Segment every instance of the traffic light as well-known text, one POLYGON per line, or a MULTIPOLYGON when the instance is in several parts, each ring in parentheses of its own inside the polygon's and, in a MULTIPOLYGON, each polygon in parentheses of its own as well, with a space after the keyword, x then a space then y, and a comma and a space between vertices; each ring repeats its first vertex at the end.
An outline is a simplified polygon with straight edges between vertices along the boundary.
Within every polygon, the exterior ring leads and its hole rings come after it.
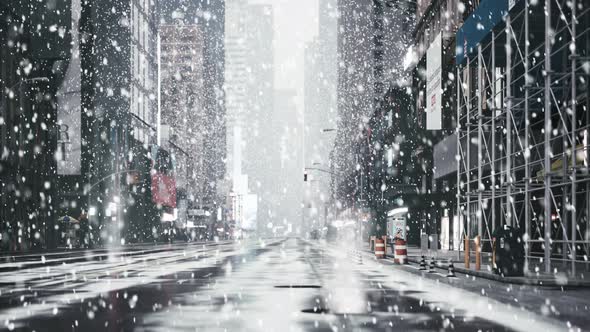
POLYGON ((307 182, 308 175, 307 172, 304 172, 304 182, 307 182))

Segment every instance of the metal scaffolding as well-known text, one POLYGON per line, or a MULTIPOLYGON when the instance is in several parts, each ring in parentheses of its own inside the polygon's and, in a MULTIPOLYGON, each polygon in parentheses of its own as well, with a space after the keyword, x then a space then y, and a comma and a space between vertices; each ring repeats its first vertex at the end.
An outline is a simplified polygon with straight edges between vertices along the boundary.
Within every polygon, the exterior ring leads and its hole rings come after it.
POLYGON ((456 67, 456 101, 459 159, 457 173, 457 201, 466 236, 473 238, 480 235, 484 251, 491 251, 494 228, 505 224, 522 229, 525 243, 525 271, 549 274, 563 272, 576 277, 589 270, 590 230, 588 223, 590 212, 590 156, 588 152, 590 123, 588 84, 590 69, 590 8, 584 0, 554 0, 536 1, 524 0, 519 2, 467 58, 464 64, 456 67))

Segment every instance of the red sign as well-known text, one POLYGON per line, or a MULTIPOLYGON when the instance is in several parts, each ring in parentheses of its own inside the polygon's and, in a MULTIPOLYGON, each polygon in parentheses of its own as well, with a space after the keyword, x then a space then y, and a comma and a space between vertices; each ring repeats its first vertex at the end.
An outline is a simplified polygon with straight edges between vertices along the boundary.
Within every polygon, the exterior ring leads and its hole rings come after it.
POLYGON ((152 184, 151 183, 152 196, 153 202, 160 205, 169 207, 174 208, 176 207, 176 186, 174 177, 166 175, 160 173, 156 173, 151 176, 152 184))

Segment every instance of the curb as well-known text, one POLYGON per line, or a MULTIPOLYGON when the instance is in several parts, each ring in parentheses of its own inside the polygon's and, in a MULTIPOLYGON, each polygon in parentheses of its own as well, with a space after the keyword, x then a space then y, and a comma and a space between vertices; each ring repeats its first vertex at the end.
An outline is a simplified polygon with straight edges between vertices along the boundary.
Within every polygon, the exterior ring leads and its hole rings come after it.
MULTIPOLYGON (((459 273, 474 276, 479 278, 501 282, 507 284, 527 285, 531 286, 548 287, 585 288, 590 288, 590 280, 586 281, 574 280, 567 280, 564 282, 559 282, 555 279, 544 279, 525 277, 504 277, 495 274, 472 270, 454 266, 455 273, 459 273)), ((375 259, 374 254, 370 251, 363 248, 359 252, 360 254, 365 256, 368 260, 379 262, 385 260, 391 264, 396 265, 392 260, 391 262, 392 256, 386 254, 385 259, 375 259)), ((439 261, 435 265, 436 268, 440 270, 447 271, 447 267, 443 265, 439 261)), ((412 257, 407 258, 408 263, 419 264, 419 260, 412 257)))
MULTIPOLYGON (((564 283, 553 279, 543 279, 527 277, 503 277, 499 275, 491 273, 482 272, 455 266, 454 268, 455 272, 474 276, 485 279, 497 281, 504 283, 510 284, 529 285, 545 287, 567 287, 586 288, 590 288, 590 281, 568 280, 564 283)), ((408 257, 408 261, 419 265, 419 260, 412 257, 408 257)), ((444 270, 448 269, 438 262, 434 265, 439 269, 444 270)))

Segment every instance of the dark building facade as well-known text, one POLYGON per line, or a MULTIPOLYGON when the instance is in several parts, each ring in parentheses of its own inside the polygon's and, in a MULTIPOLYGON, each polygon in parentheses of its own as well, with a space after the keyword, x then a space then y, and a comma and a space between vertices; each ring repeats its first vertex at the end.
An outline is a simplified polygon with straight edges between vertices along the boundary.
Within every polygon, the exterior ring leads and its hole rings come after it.
POLYGON ((81 7, 80 36, 80 52, 82 76, 81 90, 82 94, 82 149, 81 172, 85 178, 82 192, 88 203, 83 208, 87 213, 91 229, 90 234, 91 242, 115 244, 153 239, 157 235, 160 213, 152 199, 150 171, 158 135, 157 86, 157 61, 158 7, 157 0, 124 2, 109 1, 110 10, 106 11, 85 1, 81 7))
POLYGON ((59 234, 58 216, 58 161, 63 160, 56 146, 59 139, 58 93, 65 80, 67 68, 75 54, 71 46, 73 35, 73 23, 79 3, 75 1, 54 1, 50 7, 38 2, 11 0, 0 4, 0 102, 0 224, 3 250, 29 250, 44 247, 53 247, 57 245, 59 234))
POLYGON ((334 185, 335 194, 341 209, 353 214, 354 219, 371 219, 370 232, 385 233, 385 207, 388 203, 383 199, 383 206, 377 207, 368 203, 367 198, 369 193, 366 188, 368 176, 364 170, 364 165, 372 161, 364 159, 367 154, 367 148, 373 149, 376 147, 367 147, 367 134, 371 129, 372 118, 386 106, 387 101, 385 96, 393 89, 397 89, 408 78, 402 67, 402 59, 410 40, 409 34, 413 28, 413 22, 410 18, 415 8, 406 2, 372 1, 359 1, 339 0, 338 5, 339 14, 338 25, 338 75, 337 103, 339 118, 337 135, 335 140, 333 161, 337 176, 334 185), (370 218, 360 216, 370 214, 370 218))

